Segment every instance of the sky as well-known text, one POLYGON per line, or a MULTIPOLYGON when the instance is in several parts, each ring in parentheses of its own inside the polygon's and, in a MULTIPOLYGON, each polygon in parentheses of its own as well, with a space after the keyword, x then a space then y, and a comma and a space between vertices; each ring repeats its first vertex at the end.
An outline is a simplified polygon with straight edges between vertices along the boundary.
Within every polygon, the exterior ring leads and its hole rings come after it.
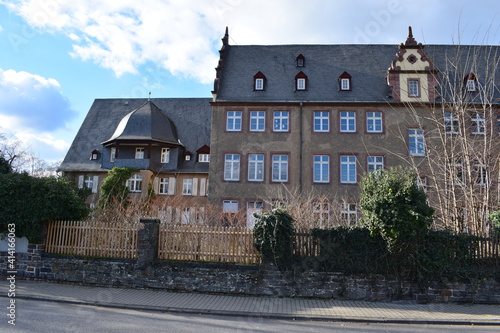
POLYGON ((270 44, 398 44, 405 41, 410 25, 417 41, 426 44, 481 44, 498 45, 500 41, 500 2, 496 0, 353 0, 347 1, 325 0, 89 0, 0 0, 0 133, 12 140, 21 140, 33 155, 52 163, 63 159, 94 100, 98 98, 147 98, 151 91, 151 97, 211 97, 221 40, 228 26, 231 45, 270 44))

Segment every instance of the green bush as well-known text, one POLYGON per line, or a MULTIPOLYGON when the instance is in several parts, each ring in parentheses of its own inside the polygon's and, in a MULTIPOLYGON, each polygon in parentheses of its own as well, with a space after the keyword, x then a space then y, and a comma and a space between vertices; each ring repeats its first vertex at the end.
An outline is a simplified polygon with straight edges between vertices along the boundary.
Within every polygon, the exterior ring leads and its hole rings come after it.
POLYGON ((427 203, 426 194, 416 183, 416 175, 412 169, 398 167, 369 173, 362 179, 361 188, 360 206, 363 213, 361 224, 369 229, 372 235, 379 235, 387 242, 387 248, 393 262, 394 274, 402 279, 406 278, 422 265, 420 254, 422 250, 422 240, 426 235, 432 222, 433 210, 427 203))
MULTIPOLYGON (((385 240, 380 236, 372 236, 367 228, 357 228, 338 227, 326 230, 313 228, 312 233, 315 243, 319 246, 320 252, 318 256, 301 258, 295 264, 303 263, 302 269, 313 269, 320 271, 339 272, 346 274, 393 274, 401 270, 401 265, 407 263, 389 252, 385 240)), ((475 255, 481 238, 466 234, 455 234, 449 231, 438 231, 430 230, 419 239, 420 244, 419 251, 411 255, 415 264, 404 267, 406 274, 397 276, 402 280, 417 282, 421 285, 425 285, 430 281, 437 281, 445 279, 464 280, 476 279, 488 276, 498 278, 500 273, 494 263, 486 259, 476 259, 475 255)), ((300 264, 297 268, 301 269, 300 264)))
POLYGON ((126 181, 131 177, 133 173, 139 171, 136 169, 124 167, 120 168, 114 166, 108 173, 108 177, 105 178, 101 186, 100 191, 100 196, 98 202, 98 208, 103 209, 109 208, 110 205, 114 205, 118 204, 121 205, 126 206, 128 202, 128 195, 129 191, 126 185, 126 181))
POLYGON ((2 208, 0 211, 0 233, 6 231, 8 224, 15 223, 16 235, 18 237, 26 236, 32 242, 36 242, 41 241, 41 228, 42 224, 53 220, 79 220, 84 218, 88 215, 89 210, 85 203, 78 195, 73 185, 69 183, 63 178, 56 178, 52 177, 42 178, 35 178, 23 173, 10 173, 6 174, 0 174, 0 205, 2 208))
POLYGON ((293 236, 294 232, 293 223, 293 218, 289 215, 287 211, 281 208, 277 208, 259 215, 255 214, 257 220, 254 227, 254 246, 262 255, 263 262, 272 262, 281 270, 286 270, 291 268, 293 262, 292 258, 293 248, 293 236))
POLYGON ((322 229, 313 229, 312 234, 320 249, 320 254, 316 259, 308 258, 309 261, 314 260, 317 262, 315 266, 324 271, 332 271, 343 272, 347 274, 383 274, 388 272, 387 250, 385 241, 379 236, 372 237, 369 230, 365 228, 358 228, 338 227, 326 230, 322 229))

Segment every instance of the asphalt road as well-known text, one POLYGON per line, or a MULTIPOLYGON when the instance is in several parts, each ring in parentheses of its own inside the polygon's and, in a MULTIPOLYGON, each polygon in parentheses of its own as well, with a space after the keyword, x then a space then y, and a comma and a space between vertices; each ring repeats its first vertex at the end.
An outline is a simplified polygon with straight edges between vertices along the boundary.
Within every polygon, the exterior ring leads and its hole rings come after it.
POLYGON ((372 333, 391 332, 424 332, 428 333, 437 332, 441 333, 448 332, 500 332, 499 327, 489 326, 418 325, 408 324, 401 325, 387 324, 310 321, 291 321, 250 318, 163 313, 159 312, 139 311, 80 305, 65 304, 45 301, 24 300, 18 299, 16 303, 16 326, 8 324, 7 309, 1 317, 0 332, 52 333, 65 332, 82 332, 86 333, 95 332, 191 332, 211 333, 268 332, 306 333, 341 332, 372 333))

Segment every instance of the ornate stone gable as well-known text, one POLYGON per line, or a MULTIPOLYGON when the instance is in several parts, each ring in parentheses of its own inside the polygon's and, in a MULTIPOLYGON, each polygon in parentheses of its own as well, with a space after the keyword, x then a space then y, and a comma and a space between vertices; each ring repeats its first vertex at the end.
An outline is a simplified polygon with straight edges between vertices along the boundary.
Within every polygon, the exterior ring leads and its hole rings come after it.
POLYGON ((433 102, 437 97, 436 88, 438 83, 437 78, 437 72, 432 61, 424 52, 424 46, 413 38, 411 27, 409 27, 409 34, 406 42, 399 45, 399 49, 391 65, 388 69, 387 82, 391 89, 391 96, 394 101, 413 102, 433 102))

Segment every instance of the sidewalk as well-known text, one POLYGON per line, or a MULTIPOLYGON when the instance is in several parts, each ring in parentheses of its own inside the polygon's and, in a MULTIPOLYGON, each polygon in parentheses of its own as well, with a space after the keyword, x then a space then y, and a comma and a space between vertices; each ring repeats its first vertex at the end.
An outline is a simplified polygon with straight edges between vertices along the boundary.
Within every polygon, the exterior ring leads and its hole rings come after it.
MULTIPOLYGON (((16 280, 16 299, 42 300, 139 310, 167 311, 181 313, 213 314, 249 317, 260 317, 280 319, 296 319, 396 323, 486 325, 500 325, 500 305, 464 304, 428 304, 384 303, 357 301, 292 298, 281 298, 215 295, 192 293, 180 293, 161 290, 112 288, 85 286, 34 281, 16 280)), ((3 276, 0 285, 0 297, 7 297, 9 285, 3 276)))

